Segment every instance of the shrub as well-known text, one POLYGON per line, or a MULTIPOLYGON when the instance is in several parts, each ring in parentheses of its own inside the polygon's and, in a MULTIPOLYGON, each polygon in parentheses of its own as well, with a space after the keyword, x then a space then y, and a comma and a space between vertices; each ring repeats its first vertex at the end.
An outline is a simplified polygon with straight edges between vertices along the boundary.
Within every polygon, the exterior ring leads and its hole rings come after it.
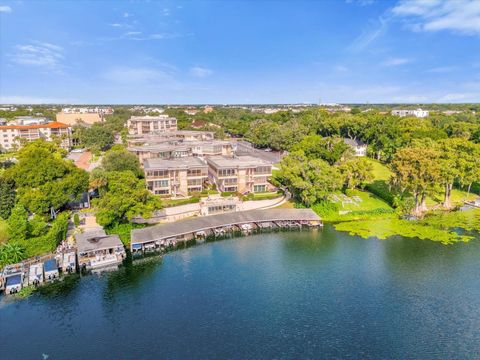
POLYGON ((78 213, 75 213, 73 217, 73 221, 76 228, 77 227, 80 225, 80 219, 78 213))

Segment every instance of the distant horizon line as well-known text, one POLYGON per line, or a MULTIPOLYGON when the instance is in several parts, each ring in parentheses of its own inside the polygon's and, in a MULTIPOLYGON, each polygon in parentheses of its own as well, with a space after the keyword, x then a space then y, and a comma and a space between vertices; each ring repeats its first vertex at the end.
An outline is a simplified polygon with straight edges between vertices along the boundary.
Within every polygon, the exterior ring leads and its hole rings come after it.
POLYGON ((369 105, 373 106, 380 105, 419 105, 417 106, 426 105, 480 105, 480 102, 456 102, 452 103, 446 102, 423 102, 425 103, 394 102, 390 103, 386 102, 372 103, 368 102, 364 103, 358 102, 354 102, 350 103, 346 102, 342 103, 333 102, 329 103, 324 103, 320 104, 316 103, 0 103, 0 106, 7 106, 11 105, 20 106, 45 106, 49 105, 76 106, 193 106, 197 107, 202 106, 246 106, 250 107, 255 106, 312 106, 320 107, 340 105, 351 105, 355 106, 364 105, 369 105))

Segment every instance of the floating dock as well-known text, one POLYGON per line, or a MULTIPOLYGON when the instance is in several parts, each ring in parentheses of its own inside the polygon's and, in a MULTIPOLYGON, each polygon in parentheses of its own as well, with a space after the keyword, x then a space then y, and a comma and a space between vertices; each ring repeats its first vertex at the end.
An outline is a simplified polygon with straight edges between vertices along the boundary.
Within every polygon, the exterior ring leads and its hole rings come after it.
POLYGON ((177 242, 182 242, 211 235, 219 235, 236 230, 248 233, 255 229, 274 228, 301 228, 302 226, 315 227, 323 225, 321 220, 315 212, 310 209, 270 209, 266 210, 256 210, 228 213, 184 220, 173 223, 163 224, 141 229, 132 230, 131 235, 131 252, 150 250, 154 250, 166 246, 176 245, 177 242))

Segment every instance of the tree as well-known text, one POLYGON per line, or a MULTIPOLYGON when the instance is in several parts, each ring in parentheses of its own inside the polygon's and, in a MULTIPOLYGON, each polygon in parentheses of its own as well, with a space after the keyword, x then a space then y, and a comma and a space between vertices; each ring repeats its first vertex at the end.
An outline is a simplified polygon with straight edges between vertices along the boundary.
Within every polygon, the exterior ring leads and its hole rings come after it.
POLYGON ((41 140, 26 144, 20 151, 18 157, 18 163, 6 171, 6 177, 15 181, 17 192, 18 201, 33 213, 44 214, 48 213, 51 207, 58 209, 62 207, 70 201, 78 198, 82 193, 88 189, 88 174, 83 170, 78 168, 71 162, 63 158, 64 153, 52 143, 41 140))
POLYGON ((82 126, 80 125, 74 126, 74 138, 76 138, 81 145, 94 151, 103 151, 107 150, 114 144, 115 138, 114 132, 112 129, 116 127, 114 126, 111 128, 108 125, 100 123, 96 123, 89 127, 82 126))
POLYGON ((394 183, 400 187, 403 192, 410 191, 415 200, 414 214, 419 215, 426 210, 426 197, 434 192, 436 187, 441 182, 441 167, 439 151, 432 146, 417 144, 417 146, 406 147, 398 150, 392 162, 392 169, 394 173, 394 183))
POLYGON ((109 226, 129 220, 136 216, 150 217, 155 209, 159 209, 161 206, 159 199, 153 195, 146 189, 145 182, 137 178, 133 172, 129 171, 123 171, 121 172, 110 172, 106 173, 107 179, 107 184, 100 198, 96 201, 97 211, 96 217, 99 224, 103 226, 109 226))
POLYGON ((143 172, 140 166, 139 160, 136 155, 132 153, 122 147, 120 148, 113 148, 106 153, 102 160, 102 166, 104 170, 108 172, 113 171, 125 171, 129 170, 133 172, 137 177, 143 177, 143 172))
POLYGON ((11 213, 11 210, 15 204, 16 193, 15 190, 15 182, 11 179, 7 178, 3 176, 0 176, 0 217, 7 220, 11 213))
POLYGON ((8 224, 8 231, 10 239, 14 241, 18 241, 25 240, 28 236, 29 231, 28 216, 28 212, 22 204, 17 204, 12 210, 12 212, 7 222, 8 224))
POLYGON ((0 247, 0 262, 2 265, 6 265, 20 262, 22 260, 25 258, 25 248, 19 244, 14 242, 8 242, 0 247))
POLYGON ((80 219, 78 213, 75 213, 73 217, 73 221, 76 228, 77 227, 80 225, 80 219))
POLYGON ((303 151, 295 151, 283 158, 280 165, 280 172, 279 177, 281 182, 288 187, 294 196, 301 200, 304 204, 308 206, 325 199, 332 192, 342 188, 343 181, 342 177, 337 168, 320 159, 316 159, 308 160, 303 151))
POLYGON ((324 137, 317 135, 307 135, 300 142, 294 145, 292 150, 302 150, 308 159, 321 159, 327 161, 331 165, 336 163, 347 153, 350 148, 341 138, 328 137, 324 137))
POLYGON ((374 178, 373 173, 373 165, 367 159, 363 158, 354 158, 346 161, 339 166, 340 173, 342 174, 345 179, 345 188, 352 189, 356 187, 364 188, 368 183, 372 182, 374 178))

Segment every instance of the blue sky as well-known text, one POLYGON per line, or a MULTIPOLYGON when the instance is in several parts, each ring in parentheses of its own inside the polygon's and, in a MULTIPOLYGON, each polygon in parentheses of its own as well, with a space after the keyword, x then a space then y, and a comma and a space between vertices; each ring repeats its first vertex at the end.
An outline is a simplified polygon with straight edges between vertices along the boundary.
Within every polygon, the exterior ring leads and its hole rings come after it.
POLYGON ((384 1, 365 0, 313 1, 72 1, 0 1, 0 103, 42 103, 221 103, 372 102, 480 102, 480 0, 384 1))

